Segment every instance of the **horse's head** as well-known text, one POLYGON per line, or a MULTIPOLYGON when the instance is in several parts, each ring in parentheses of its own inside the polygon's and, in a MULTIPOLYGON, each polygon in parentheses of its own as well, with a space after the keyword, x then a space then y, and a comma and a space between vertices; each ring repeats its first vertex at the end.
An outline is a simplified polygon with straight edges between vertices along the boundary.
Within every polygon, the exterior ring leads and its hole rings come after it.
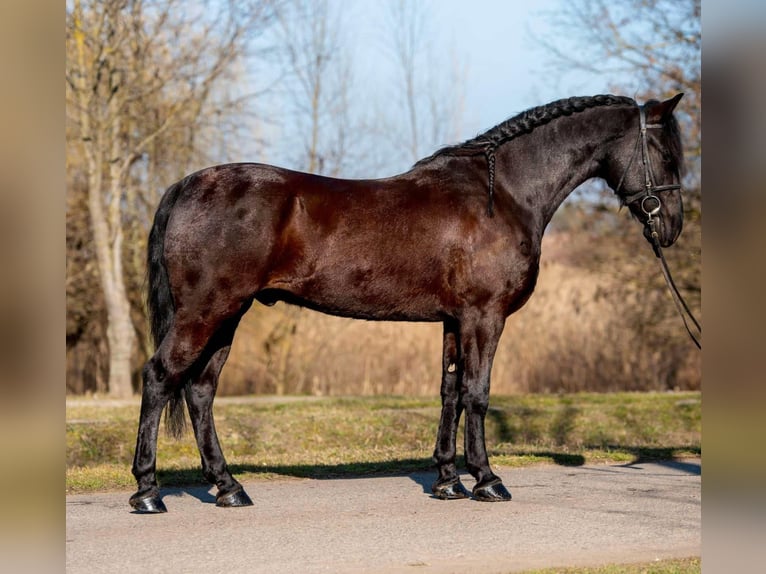
POLYGON ((635 217, 644 224, 644 236, 653 244, 652 234, 656 233, 658 241, 663 248, 673 244, 680 234, 683 226, 683 209, 680 184, 683 166, 683 156, 679 126, 672 113, 683 94, 679 94, 663 102, 652 100, 641 107, 622 137, 617 140, 610 154, 606 180, 635 217))

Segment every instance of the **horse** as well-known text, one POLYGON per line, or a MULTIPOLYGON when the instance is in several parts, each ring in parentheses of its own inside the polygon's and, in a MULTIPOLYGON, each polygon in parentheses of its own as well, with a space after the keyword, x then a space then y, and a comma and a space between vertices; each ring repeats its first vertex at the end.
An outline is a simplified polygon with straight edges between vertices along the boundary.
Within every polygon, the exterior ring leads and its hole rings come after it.
POLYGON ((591 177, 604 180, 643 228, 646 239, 670 247, 684 226, 681 184, 683 160, 680 131, 673 112, 683 93, 665 101, 651 100, 641 105, 629 97, 610 95, 567 98, 527 110, 462 143, 443 147, 402 174, 382 179, 352 180, 331 178, 257 163, 224 164, 194 172, 168 188, 158 205, 148 243, 148 306, 156 352, 144 365, 140 417, 132 472, 139 488, 128 502, 139 513, 166 512, 156 479, 157 434, 165 405, 167 430, 178 437, 185 426, 183 403, 187 404, 205 479, 217 486, 216 504, 221 507, 245 507, 253 502, 228 469, 216 433, 212 409, 218 381, 239 322, 254 300, 269 306, 281 301, 338 316, 368 320, 442 322, 441 413, 433 459, 437 473, 432 496, 441 499, 473 498, 482 501, 509 501, 512 495, 490 467, 484 438, 493 360, 506 318, 524 305, 533 292, 538 277, 542 235, 557 208, 574 189, 591 177), (464 464, 476 482, 470 494, 461 483, 456 465, 456 437, 461 414, 465 413, 464 464))

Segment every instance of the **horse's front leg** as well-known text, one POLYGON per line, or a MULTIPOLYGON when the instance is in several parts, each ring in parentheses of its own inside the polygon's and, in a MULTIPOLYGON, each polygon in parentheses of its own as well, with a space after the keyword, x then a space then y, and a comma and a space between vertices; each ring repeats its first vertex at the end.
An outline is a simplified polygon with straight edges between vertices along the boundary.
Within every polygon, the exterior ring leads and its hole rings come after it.
POLYGON ((472 493, 477 500, 486 501, 502 501, 511 500, 511 494, 503 485, 501 479, 492 472, 489 464, 485 441, 485 418, 489 404, 490 377, 492 364, 504 323, 504 316, 483 314, 475 317, 468 317, 461 323, 460 340, 464 369, 461 385, 461 395, 466 414, 465 425, 465 453, 467 470, 477 479, 472 493))
POLYGON ((441 391, 442 409, 436 444, 433 457, 438 469, 438 477, 432 488, 434 495, 441 499, 454 499, 467 498, 469 494, 460 481, 456 466, 456 440, 459 421, 463 408, 459 393, 459 387, 462 370, 459 358, 458 324, 454 321, 448 321, 444 323, 441 391))

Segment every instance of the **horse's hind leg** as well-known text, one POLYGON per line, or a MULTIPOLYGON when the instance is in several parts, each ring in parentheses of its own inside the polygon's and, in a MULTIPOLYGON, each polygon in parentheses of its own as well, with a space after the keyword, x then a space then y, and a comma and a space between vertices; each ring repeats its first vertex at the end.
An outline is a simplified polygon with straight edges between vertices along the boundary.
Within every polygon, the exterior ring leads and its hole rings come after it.
POLYGON ((186 317, 179 313, 175 318, 173 326, 163 340, 154 356, 148 361, 143 370, 143 385, 141 409, 135 454, 132 471, 138 485, 138 490, 130 499, 131 506, 139 512, 167 512, 161 500, 156 479, 156 456, 158 432, 162 411, 175 390, 195 374, 194 369, 220 323, 206 322, 199 319, 186 317))
POLYGON ((212 407, 221 370, 228 356, 233 336, 241 315, 240 314, 223 325, 212 342, 216 349, 200 376, 185 388, 188 408, 201 457, 202 470, 206 479, 217 486, 216 505, 222 507, 236 507, 253 505, 239 482, 234 479, 229 470, 218 440, 213 417, 212 407))
POLYGON ((441 389, 442 409, 436 444, 433 457, 438 469, 438 477, 431 490, 437 498, 446 499, 454 499, 467 498, 469 494, 460 481, 457 473, 456 462, 456 439, 459 422, 463 407, 459 391, 460 378, 462 373, 459 356, 458 324, 454 321, 446 321, 444 325, 442 367, 442 380, 441 389))
POLYGON ((132 472, 138 483, 138 490, 130 499, 131 507, 140 512, 152 513, 167 512, 166 508, 160 497, 156 476, 156 459, 157 437, 162 411, 173 393, 174 386, 178 383, 178 377, 171 377, 161 358, 161 348, 154 355, 143 368, 143 389, 138 432, 132 472))

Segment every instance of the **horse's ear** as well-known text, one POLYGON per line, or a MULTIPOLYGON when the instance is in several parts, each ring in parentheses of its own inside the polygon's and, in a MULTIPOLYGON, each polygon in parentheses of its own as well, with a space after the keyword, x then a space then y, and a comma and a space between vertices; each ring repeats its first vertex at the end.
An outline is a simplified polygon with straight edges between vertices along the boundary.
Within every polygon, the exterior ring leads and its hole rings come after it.
POLYGON ((656 103, 647 110, 647 121, 650 123, 663 123, 671 117, 673 112, 681 98, 683 97, 684 93, 679 93, 671 98, 662 102, 656 103))

